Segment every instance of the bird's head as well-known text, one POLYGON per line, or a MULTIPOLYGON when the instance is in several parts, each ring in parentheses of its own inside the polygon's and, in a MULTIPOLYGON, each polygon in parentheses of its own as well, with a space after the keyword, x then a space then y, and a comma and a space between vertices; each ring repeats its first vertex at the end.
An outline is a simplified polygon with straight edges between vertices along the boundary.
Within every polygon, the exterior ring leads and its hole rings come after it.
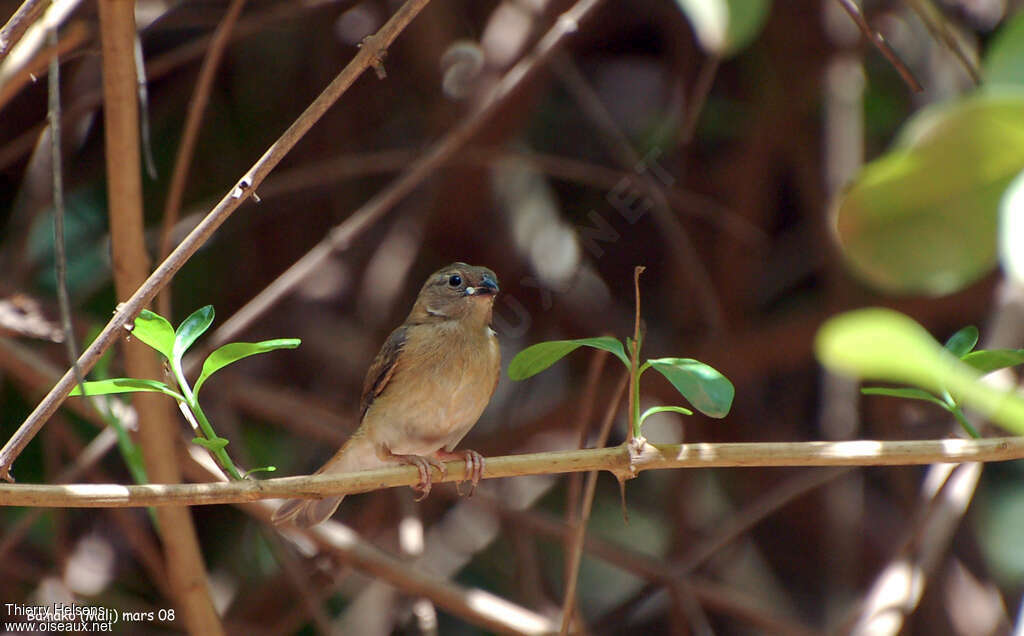
POLYGON ((457 262, 440 269, 429 277, 422 287, 410 317, 422 320, 478 320, 484 324, 490 324, 494 299, 499 292, 499 288, 496 275, 489 268, 457 262))

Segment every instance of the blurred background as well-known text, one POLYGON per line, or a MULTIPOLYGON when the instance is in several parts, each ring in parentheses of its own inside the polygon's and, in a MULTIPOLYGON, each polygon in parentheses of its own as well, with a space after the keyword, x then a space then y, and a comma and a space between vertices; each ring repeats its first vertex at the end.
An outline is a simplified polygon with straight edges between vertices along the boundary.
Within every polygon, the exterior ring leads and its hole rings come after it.
MULTIPOLYGON (((502 289, 493 314, 505 361, 537 341, 633 333, 633 266, 640 265, 646 356, 694 357, 722 371, 737 387, 732 413, 722 420, 661 414, 644 426, 652 442, 732 442, 939 438, 955 433, 951 415, 926 403, 860 396, 856 383, 824 373, 812 355, 815 332, 826 318, 847 309, 884 304, 911 315, 942 342, 963 325, 978 325, 984 346, 1024 347, 1017 177, 1024 165, 1024 23, 1017 0, 610 0, 595 4, 551 55, 535 58, 536 44, 573 3, 560 0, 433 0, 389 48, 380 73, 366 72, 234 214, 182 269, 157 307, 176 325, 202 304, 216 306, 215 331, 323 240, 338 239, 312 270, 289 280, 284 294, 234 324, 230 340, 301 337, 300 348, 253 357, 219 373, 204 389, 203 406, 243 467, 276 465, 276 476, 307 474, 329 457, 355 427, 363 374, 386 335, 403 320, 425 276, 453 260, 485 265, 497 272, 502 289), (426 176, 369 225, 354 231, 347 220, 411 169, 426 176), (535 69, 516 90, 494 97, 495 86, 517 62, 535 69), (473 123, 473 135, 441 162, 430 151, 473 123), (867 39, 848 9, 886 40, 886 54, 867 39)), ((1022 464, 989 464, 951 512, 941 504, 943 478, 926 466, 840 470, 784 468, 647 471, 626 485, 627 524, 614 478, 600 476, 579 579, 577 626, 586 633, 808 633, 851 630, 887 568, 904 557, 921 568, 908 593, 882 597, 905 607, 881 633, 1005 633, 1017 625, 1024 571, 1022 464)), ((210 210, 398 7, 392 1, 139 2, 135 9, 147 92, 144 197, 148 253, 157 263, 210 210), (180 191, 171 185, 186 119, 212 38, 228 11, 243 4, 216 66, 180 191)), ((470 501, 445 484, 416 506, 407 488, 346 498, 336 518, 383 551, 417 553, 398 537, 399 519, 421 519, 426 537, 416 568, 557 620, 565 589, 565 544, 579 482, 558 476, 487 482, 470 501)), ((0 422, 6 441, 67 365, 54 282, 53 196, 47 122, 46 43, 29 35, 0 64, 0 422)), ((229 505, 191 508, 215 604, 229 633, 431 633, 471 635, 496 629, 444 608, 436 610, 330 550, 298 550, 268 525, 229 505)), ((67 600, 144 612, 172 606, 158 534, 146 509, 33 509, 0 507, 0 600, 25 604, 67 600)), ((77 342, 89 342, 118 303, 112 286, 105 175, 99 31, 95 2, 60 2, 62 140, 68 282, 77 342)), ((582 349, 533 379, 514 383, 504 374, 490 407, 461 446, 492 455, 569 449, 595 437, 623 377, 618 363, 582 349)), ((81 453, 98 436, 97 419, 81 405, 60 410, 14 464, 19 482, 102 482, 132 483, 133 476, 115 443, 93 458, 81 453)), ((668 381, 648 373, 641 389, 642 405, 681 403, 668 381)), ((116 350, 90 378, 125 375, 116 350)), ((146 633, 181 631, 180 621, 120 626, 146 633)), ((609 445, 626 438, 625 408, 618 409, 609 445)), ((21 4, 1 1, 4 20, 21 4)))

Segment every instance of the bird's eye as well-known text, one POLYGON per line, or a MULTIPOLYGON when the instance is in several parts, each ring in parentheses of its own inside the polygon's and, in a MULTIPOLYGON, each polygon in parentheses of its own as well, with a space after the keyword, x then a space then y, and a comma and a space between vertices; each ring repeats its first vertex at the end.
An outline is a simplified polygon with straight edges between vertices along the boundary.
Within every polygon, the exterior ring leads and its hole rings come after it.
POLYGON ((462 280, 461 276, 457 274, 452 274, 448 279, 448 285, 453 288, 457 288, 462 284, 462 280))

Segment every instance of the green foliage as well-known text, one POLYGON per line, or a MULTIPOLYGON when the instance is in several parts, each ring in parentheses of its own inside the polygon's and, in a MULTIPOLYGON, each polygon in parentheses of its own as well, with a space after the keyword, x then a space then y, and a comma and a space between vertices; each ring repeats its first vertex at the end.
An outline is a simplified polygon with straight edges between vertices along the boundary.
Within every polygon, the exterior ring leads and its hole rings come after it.
MULTIPOLYGON (((294 349, 300 344, 300 339, 278 339, 255 343, 230 343, 221 347, 209 355, 204 362, 202 371, 193 388, 185 378, 182 363, 184 355, 214 321, 214 308, 208 305, 196 310, 174 330, 168 320, 153 312, 144 309, 134 321, 131 333, 138 339, 163 355, 170 365, 178 390, 163 382, 148 379, 120 378, 83 382, 87 395, 104 395, 135 392, 158 392, 172 397, 188 411, 204 436, 194 438, 193 442, 207 449, 233 479, 244 478, 225 450, 229 441, 216 434, 198 401, 198 390, 213 373, 238 360, 257 354, 285 348, 294 349)), ((274 471, 274 466, 251 469, 245 475, 258 471, 274 471)), ((69 395, 81 395, 81 387, 76 387, 69 395)))
MULTIPOLYGON (((90 381, 84 383, 88 395, 104 395, 137 392, 159 392, 179 400, 184 400, 183 396, 169 387, 165 383, 153 380, 132 378, 116 378, 96 381, 90 381)), ((74 396, 82 395, 81 386, 77 386, 68 394, 74 396)))
MULTIPOLYGON (((634 404, 639 408, 638 382, 641 375, 649 368, 654 368, 668 379, 677 390, 697 409, 708 416, 718 418, 724 417, 730 410, 734 395, 734 386, 720 372, 703 363, 689 358, 662 358, 645 361, 639 368, 632 384, 635 398, 634 404)), ((611 337, 577 339, 543 342, 528 347, 515 356, 509 367, 509 377, 514 380, 523 380, 545 370, 557 361, 582 346, 604 350, 613 353, 629 370, 630 361, 621 342, 611 337)), ((690 409, 674 406, 658 406, 647 409, 643 414, 632 413, 633 435, 639 437, 641 424, 648 416, 661 412, 674 412, 692 416, 690 409)), ((633 340, 627 337, 627 346, 634 347, 633 340)))
POLYGON ((1024 170, 1013 179, 1005 192, 1000 202, 999 217, 999 254, 1002 267, 1007 276, 1019 285, 1024 285, 1024 170))
POLYGON ((909 120, 893 149, 865 166, 850 187, 841 194, 833 210, 836 235, 848 265, 862 280, 887 293, 920 293, 936 295, 950 293, 978 279, 992 269, 997 259, 997 230, 1000 201, 1009 184, 1024 167, 1024 91, 986 92, 924 109, 909 120))
POLYGON ((1018 280, 1024 279, 1024 176, 1024 120, 1024 13, 1019 13, 1002 26, 983 57, 983 85, 970 95, 923 109, 908 121, 891 150, 865 166, 834 206, 834 224, 842 252, 852 270, 868 284, 891 294, 949 294, 975 281, 993 268, 999 255, 1007 272, 1018 280))
POLYGON ((744 49, 759 35, 770 12, 771 0, 676 0, 677 4, 691 24, 699 42, 706 51, 720 57, 729 57, 744 49))
POLYGON ((662 358, 647 361, 644 366, 652 367, 666 377, 677 390, 694 406, 703 413, 713 418, 721 418, 728 414, 736 391, 730 381, 712 367, 696 360, 685 358, 662 358))
POLYGON ((905 388, 868 387, 864 393, 929 401, 949 411, 971 436, 979 436, 963 415, 963 405, 975 409, 1013 433, 1024 434, 1024 401, 1014 393, 998 390, 979 380, 985 373, 1024 362, 1024 350, 972 350, 979 337, 974 326, 965 327, 952 336, 944 347, 935 341, 922 326, 903 314, 889 309, 872 308, 854 311, 832 318, 823 325, 816 336, 816 354, 821 363, 832 370, 856 377, 913 385, 905 388))
POLYGON ((163 317, 151 311, 143 310, 135 320, 131 332, 133 336, 159 352, 168 360, 172 360, 174 356, 173 351, 175 339, 175 331, 169 322, 163 317))
POLYGON ((214 319, 214 309, 210 304, 195 311, 182 322, 175 333, 173 345, 173 356, 170 360, 179 362, 185 353, 195 342, 211 325, 214 319))
POLYGON ((194 392, 196 397, 205 382, 212 374, 230 364, 247 357, 280 349, 295 349, 300 343, 300 339, 275 339, 255 343, 239 342, 226 344, 211 353, 204 362, 201 373, 194 386, 194 392))
POLYGON ((986 86, 1013 85, 1024 85, 1024 12, 1020 12, 1001 27, 989 46, 983 61, 983 70, 984 82, 986 86))
POLYGON ((518 381, 528 378, 546 369, 565 356, 582 346, 586 346, 604 350, 612 353, 628 366, 629 362, 622 344, 619 340, 611 337, 596 337, 572 340, 549 341, 533 345, 517 354, 510 364, 508 370, 509 377, 513 380, 518 381))

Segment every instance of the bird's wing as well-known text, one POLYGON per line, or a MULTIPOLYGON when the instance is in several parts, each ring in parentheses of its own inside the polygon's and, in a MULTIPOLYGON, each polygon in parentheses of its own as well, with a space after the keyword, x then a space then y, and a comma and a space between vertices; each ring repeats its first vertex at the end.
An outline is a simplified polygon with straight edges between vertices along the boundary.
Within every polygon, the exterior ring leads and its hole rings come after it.
POLYGON ((400 353, 407 340, 407 325, 402 325, 394 330, 382 346, 370 367, 365 377, 360 406, 360 421, 364 416, 376 397, 381 394, 394 374, 400 353))

